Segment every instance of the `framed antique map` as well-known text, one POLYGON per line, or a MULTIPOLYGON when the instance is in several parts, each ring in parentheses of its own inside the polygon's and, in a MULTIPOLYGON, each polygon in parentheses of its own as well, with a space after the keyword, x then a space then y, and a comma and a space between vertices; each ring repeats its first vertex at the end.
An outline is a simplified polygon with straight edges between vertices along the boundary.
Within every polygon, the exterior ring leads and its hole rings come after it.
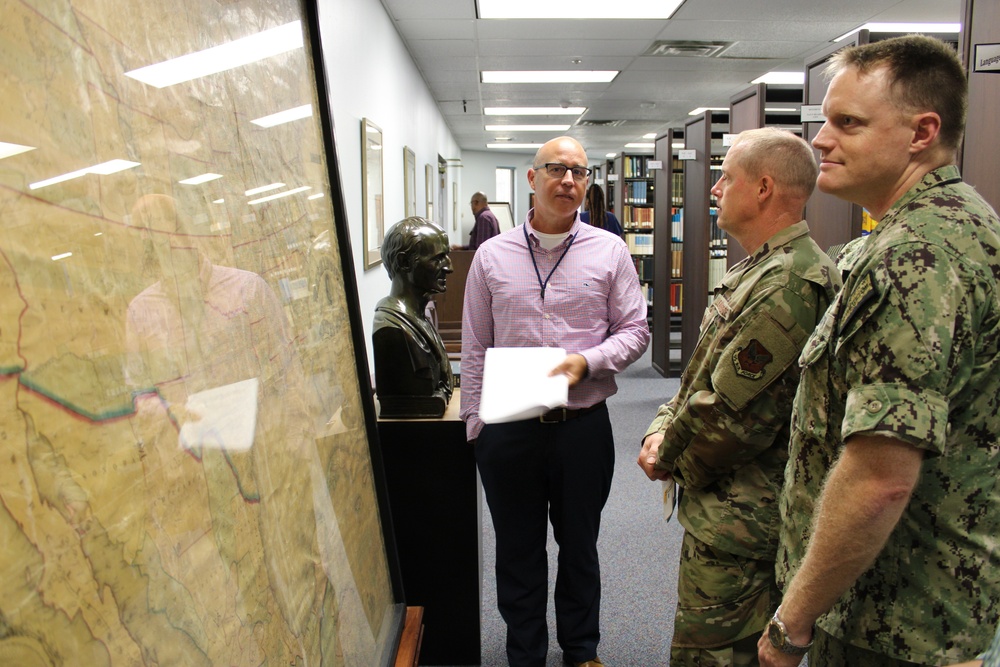
POLYGON ((0 662, 13 665, 163 666, 354 665, 391 665, 403 615, 398 564, 383 522, 385 495, 328 99, 316 32, 315 6, 290 0, 157 3, 150 0, 22 1, 5 6, 6 33, 0 63, 13 94, 0 109, 0 537, 0 662))

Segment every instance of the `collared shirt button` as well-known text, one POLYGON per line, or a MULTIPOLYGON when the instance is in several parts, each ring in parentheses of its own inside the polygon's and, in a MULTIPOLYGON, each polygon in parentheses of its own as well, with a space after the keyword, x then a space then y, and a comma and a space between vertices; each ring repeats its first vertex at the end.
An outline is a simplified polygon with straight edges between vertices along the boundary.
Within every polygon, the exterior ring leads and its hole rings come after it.
POLYGON ((544 313, 542 318, 547 320, 551 318, 549 313, 544 313))

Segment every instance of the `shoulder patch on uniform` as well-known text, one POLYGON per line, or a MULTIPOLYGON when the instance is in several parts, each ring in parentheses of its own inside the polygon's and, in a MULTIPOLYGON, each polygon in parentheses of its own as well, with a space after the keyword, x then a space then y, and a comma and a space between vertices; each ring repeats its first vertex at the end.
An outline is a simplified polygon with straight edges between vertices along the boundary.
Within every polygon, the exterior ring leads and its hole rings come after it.
POLYGON ((878 296, 878 290, 875 284, 873 273, 870 269, 857 283, 845 300, 843 304, 844 314, 843 312, 838 329, 838 336, 843 334, 847 326, 856 314, 870 301, 874 299, 878 296))
POLYGON ((751 339, 748 344, 737 348, 732 356, 733 362, 737 375, 754 380, 758 380, 764 376, 767 365, 773 361, 773 356, 759 340, 751 339))

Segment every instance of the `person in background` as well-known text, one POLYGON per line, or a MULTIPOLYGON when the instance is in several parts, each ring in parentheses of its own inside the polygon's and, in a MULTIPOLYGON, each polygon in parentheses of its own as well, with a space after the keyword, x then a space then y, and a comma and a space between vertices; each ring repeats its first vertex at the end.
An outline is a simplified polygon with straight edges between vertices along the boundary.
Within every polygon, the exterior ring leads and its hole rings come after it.
POLYGON ((500 233, 498 220, 488 206, 486 194, 477 191, 470 200, 470 206, 476 220, 470 233, 469 244, 462 246, 456 245, 451 248, 456 249, 476 251, 482 243, 500 233))
POLYGON ((506 651, 511 667, 545 667, 548 644, 546 612, 548 593, 547 523, 550 519, 559 551, 554 597, 558 640, 565 661, 578 667, 604 665, 598 656, 601 583, 597 544, 602 510, 609 494, 614 467, 614 442, 606 399, 617 392, 614 376, 643 355, 649 340, 645 301, 640 291, 637 274, 624 241, 582 223, 578 214, 588 179, 587 154, 577 140, 561 136, 541 146, 526 177, 537 196, 525 222, 482 246, 474 256, 466 285, 463 316, 461 412, 475 455, 496 535, 496 570, 498 605, 507 626, 506 651), (478 416, 485 351, 492 347, 553 347, 565 348, 568 356, 549 373, 566 375, 570 386, 568 406, 529 420, 484 425, 478 416))
POLYGON ((682 488, 678 517, 685 529, 679 570, 678 597, 670 657, 671 666, 742 666, 758 664, 756 642, 780 597, 774 577, 779 518, 775 503, 785 469, 792 402, 798 381, 797 359, 804 344, 840 287, 840 276, 833 262, 812 239, 802 211, 814 188, 818 166, 807 142, 787 131, 767 127, 740 133, 729 149, 712 193, 718 199, 718 225, 747 251, 748 257, 731 269, 717 288, 696 347, 683 375, 678 393, 660 409, 645 436, 638 462, 650 479, 675 479, 682 488))
POLYGON ((822 153, 818 189, 865 207, 878 224, 857 251, 840 292, 800 355, 802 374, 793 409, 789 461, 779 502, 782 524, 776 573, 784 596, 758 645, 762 665, 797 665, 809 646, 809 667, 941 665, 973 658, 989 642, 1000 615, 1000 495, 997 484, 1000 442, 1000 219, 973 188, 963 183, 955 161, 964 130, 968 83, 954 48, 927 36, 910 35, 838 51, 828 69, 832 77, 822 106, 826 121, 812 144, 822 153))
POLYGON ((623 227, 613 212, 607 210, 605 197, 602 189, 598 184, 593 184, 588 188, 584 205, 584 210, 581 214, 581 221, 605 229, 619 236, 623 236, 623 227))

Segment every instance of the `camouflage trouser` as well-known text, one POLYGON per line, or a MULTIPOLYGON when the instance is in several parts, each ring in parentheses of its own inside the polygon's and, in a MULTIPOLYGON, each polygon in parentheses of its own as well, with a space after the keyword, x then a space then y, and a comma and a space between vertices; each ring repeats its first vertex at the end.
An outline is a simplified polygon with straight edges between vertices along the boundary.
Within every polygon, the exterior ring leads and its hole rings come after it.
POLYGON ((692 667, 739 667, 758 664, 756 645, 758 639, 780 600, 780 594, 775 583, 774 562, 743 557, 717 550, 685 532, 682 546, 678 586, 678 606, 675 618, 670 665, 692 667))
POLYGON ((853 667, 925 667, 918 663, 899 660, 848 644, 817 628, 815 632, 814 644, 809 653, 808 660, 809 667, 842 667, 846 665, 853 667))

